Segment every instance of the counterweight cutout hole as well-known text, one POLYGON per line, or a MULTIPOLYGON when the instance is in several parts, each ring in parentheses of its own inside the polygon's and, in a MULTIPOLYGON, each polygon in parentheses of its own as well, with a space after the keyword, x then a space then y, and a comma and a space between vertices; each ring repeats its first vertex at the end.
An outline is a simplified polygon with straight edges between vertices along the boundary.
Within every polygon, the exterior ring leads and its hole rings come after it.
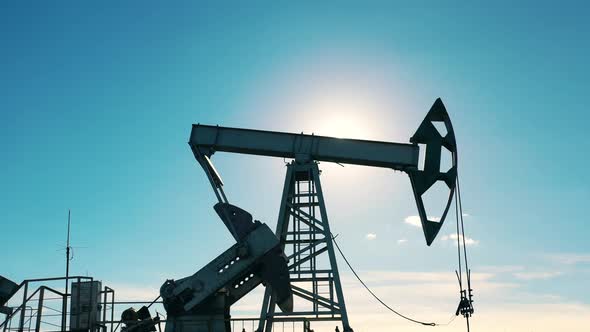
POLYGON ((418 144, 419 148, 419 155, 418 166, 418 170, 423 171, 424 169, 425 162, 426 150, 427 145, 425 144, 418 144))
POLYGON ((422 196, 426 214, 429 220, 435 222, 440 222, 440 218, 442 217, 450 191, 447 185, 442 181, 436 181, 422 196))
POLYGON ((446 147, 442 146, 441 149, 440 173, 445 173, 449 171, 453 166, 453 159, 452 154, 446 147))
POLYGON ((446 136, 448 132, 445 123, 442 121, 431 121, 432 124, 443 138, 446 136))

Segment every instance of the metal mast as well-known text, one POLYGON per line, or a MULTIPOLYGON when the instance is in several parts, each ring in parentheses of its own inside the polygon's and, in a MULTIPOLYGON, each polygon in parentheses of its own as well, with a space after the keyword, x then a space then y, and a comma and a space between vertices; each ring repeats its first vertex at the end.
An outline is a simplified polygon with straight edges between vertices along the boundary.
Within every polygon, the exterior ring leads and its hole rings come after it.
MULTIPOLYGON (((69 284, 69 275, 70 253, 71 248, 70 245, 70 235, 71 215, 71 211, 69 208, 68 213, 68 222, 67 231, 66 254, 66 269, 65 278, 66 276, 65 283, 65 293, 63 306, 64 310, 67 310, 67 300, 69 284)), ((62 316, 62 320, 61 324, 63 330, 65 330, 66 324, 66 317, 65 312, 62 316)))

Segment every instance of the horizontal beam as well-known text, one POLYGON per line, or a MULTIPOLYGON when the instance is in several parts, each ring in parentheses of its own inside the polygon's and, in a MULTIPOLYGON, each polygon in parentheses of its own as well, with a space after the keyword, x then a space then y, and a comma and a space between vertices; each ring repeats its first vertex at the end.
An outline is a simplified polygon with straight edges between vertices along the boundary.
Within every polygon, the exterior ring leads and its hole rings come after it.
POLYGON ((287 158, 305 161, 320 161, 388 168, 400 170, 416 169, 418 164, 419 150, 418 145, 353 139, 346 139, 312 135, 234 128, 198 124, 193 126, 189 143, 195 155, 210 155, 216 152, 227 152, 265 156, 287 158))
MULTIPOLYGON (((288 313, 278 312, 274 313, 275 317, 285 316, 289 316, 289 319, 284 320, 286 321, 291 321, 296 319, 296 318, 292 316, 308 316, 329 315, 331 316, 340 315, 340 311, 336 311, 305 311, 288 313)), ((305 321, 306 320, 312 321, 315 320, 319 320, 321 319, 310 317, 306 317, 305 321)), ((282 319, 273 318, 269 319, 274 323, 275 322, 280 322, 281 320, 282 319)), ((324 320, 333 320, 331 319, 327 319, 324 316, 324 320)))

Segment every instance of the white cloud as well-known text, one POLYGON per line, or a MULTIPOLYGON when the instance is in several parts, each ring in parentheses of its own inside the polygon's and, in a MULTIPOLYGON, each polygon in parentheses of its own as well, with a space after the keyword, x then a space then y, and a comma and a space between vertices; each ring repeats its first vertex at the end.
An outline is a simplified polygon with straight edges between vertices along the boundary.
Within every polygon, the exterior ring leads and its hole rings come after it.
POLYGON ((398 241, 397 239, 397 244, 400 245, 401 245, 407 242, 409 240, 405 239, 399 239, 398 241))
POLYGON ((549 258, 561 264, 572 265, 584 263, 590 263, 590 254, 567 253, 563 254, 557 254, 549 255, 549 258))
MULTIPOLYGON (((422 226, 420 217, 416 215, 412 215, 405 218, 404 221, 407 224, 412 225, 412 226, 421 228, 422 226)), ((429 217, 430 220, 433 221, 437 222, 440 221, 440 218, 436 217, 429 217)))
MULTIPOLYGON (((396 284, 403 285, 409 283, 450 283, 455 287, 457 283, 456 274, 452 271, 443 272, 435 271, 431 272, 411 271, 396 271, 374 270, 367 270, 363 271, 359 271, 361 278, 367 283, 383 285, 391 285, 396 284)), ((483 282, 487 282, 495 278, 495 274, 488 273, 472 272, 472 281, 483 282)), ((356 279, 349 275, 350 279, 348 281, 355 283, 359 283, 356 279)))
POLYGON ((418 216, 412 215, 414 216, 409 216, 404 219, 404 222, 407 224, 417 227, 421 227, 421 221, 419 216, 418 216))
POLYGON ((498 274, 512 273, 519 272, 525 270, 525 267, 520 265, 502 265, 498 266, 484 266, 478 267, 478 271, 489 272, 489 273, 498 274))
MULTIPOLYGON (((458 239, 459 240, 463 243, 463 236, 461 235, 457 236, 457 234, 450 234, 442 237, 441 240, 445 241, 452 240, 457 246, 459 243, 458 239)), ((465 237, 465 244, 466 246, 470 246, 479 244, 479 240, 474 240, 473 238, 465 237)))
POLYGON ((374 233, 370 233, 366 234, 366 239, 369 240, 375 240, 377 237, 378 236, 374 233))
POLYGON ((468 213, 463 213, 462 216, 465 217, 470 217, 470 214, 468 213))
POLYGON ((159 294, 159 286, 149 287, 151 286, 143 286, 126 284, 121 284, 115 283, 107 285, 112 288, 116 291, 117 301, 151 301, 155 299, 159 294))
POLYGON ((563 275, 563 272, 553 271, 548 271, 546 272, 517 272, 512 274, 518 279, 525 280, 544 280, 554 278, 563 275))

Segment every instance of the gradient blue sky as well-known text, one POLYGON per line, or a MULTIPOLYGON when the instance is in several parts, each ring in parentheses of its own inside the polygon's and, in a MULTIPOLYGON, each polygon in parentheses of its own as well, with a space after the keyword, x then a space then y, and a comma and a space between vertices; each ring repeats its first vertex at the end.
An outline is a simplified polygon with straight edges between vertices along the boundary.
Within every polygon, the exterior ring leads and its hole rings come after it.
MULTIPOLYGON (((436 97, 442 97, 454 122, 460 153, 460 169, 468 236, 477 242, 469 248, 474 271, 494 271, 493 280, 517 285, 519 294, 546 296, 547 302, 579 305, 589 312, 590 247, 587 204, 590 200, 588 112, 590 65, 588 8, 580 2, 512 4, 508 2, 457 4, 391 2, 355 3, 231 3, 180 2, 173 5, 154 2, 90 3, 86 2, 0 3, 0 154, 0 229, 4 256, 0 274, 16 280, 62 273, 67 209, 73 209, 73 246, 80 246, 73 262, 73 273, 88 273, 109 283, 148 285, 156 289, 164 279, 190 275, 233 242, 211 208, 216 201, 187 144, 192 122, 407 142, 436 97)), ((360 271, 452 273, 457 261, 452 244, 441 237, 453 232, 452 222, 445 225, 435 245, 426 247, 420 230, 403 221, 416 212, 407 176, 389 171, 322 164, 324 185, 333 230, 339 234, 343 248, 360 271)), ((283 160, 219 154, 214 157, 232 201, 274 227, 284 173, 283 160)))

